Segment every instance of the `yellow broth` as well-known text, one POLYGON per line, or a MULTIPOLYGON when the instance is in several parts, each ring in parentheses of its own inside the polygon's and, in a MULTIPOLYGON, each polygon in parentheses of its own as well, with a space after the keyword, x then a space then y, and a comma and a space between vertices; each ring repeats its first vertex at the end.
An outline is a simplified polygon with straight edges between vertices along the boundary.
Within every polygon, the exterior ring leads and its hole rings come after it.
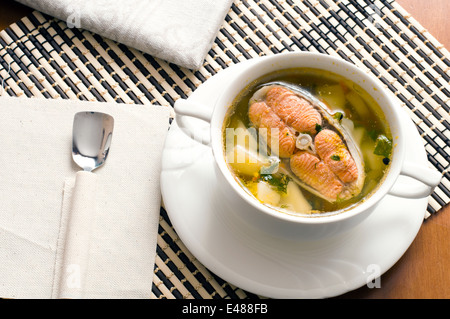
MULTIPOLYGON (((285 207, 281 204, 268 203, 257 197, 257 183, 266 175, 256 174, 243 174, 232 165, 228 165, 237 180, 246 191, 265 204, 287 213, 298 214, 306 214, 337 211, 344 209, 361 201, 372 193, 380 183, 389 166, 391 154, 379 155, 374 154, 375 149, 378 144, 377 137, 383 136, 392 143, 392 138, 389 128, 379 105, 372 97, 357 84, 339 75, 327 71, 309 68, 296 68, 278 71, 259 78, 243 89, 233 102, 225 120, 223 129, 224 147, 224 154, 227 158, 226 135, 227 128, 236 128, 241 127, 252 128, 252 124, 249 119, 248 112, 250 99, 254 93, 262 84, 277 81, 281 81, 294 84, 305 89, 328 106, 332 114, 343 114, 343 122, 354 125, 353 137, 360 149, 363 157, 366 176, 363 188, 360 194, 348 200, 341 200, 331 203, 301 188, 302 195, 311 208, 308 212, 297 212, 290 207, 285 207)), ((278 182, 271 186, 274 191, 279 193, 282 202, 285 191, 278 182)), ((286 182, 278 172, 274 178, 286 182)))

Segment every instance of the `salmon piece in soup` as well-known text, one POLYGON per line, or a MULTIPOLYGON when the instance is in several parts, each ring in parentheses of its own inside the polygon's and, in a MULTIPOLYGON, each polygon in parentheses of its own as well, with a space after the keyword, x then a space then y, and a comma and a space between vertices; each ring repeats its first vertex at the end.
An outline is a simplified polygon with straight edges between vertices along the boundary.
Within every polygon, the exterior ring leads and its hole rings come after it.
MULTIPOLYGON (((266 129, 266 131, 262 130, 259 132, 265 139, 268 145, 272 149, 271 141, 272 139, 272 129, 278 129, 278 145, 279 151, 278 155, 281 157, 286 158, 290 157, 294 152, 295 148, 295 134, 265 102, 256 102, 251 105, 249 109, 249 119, 257 129, 266 129)), ((276 152, 276 149, 271 151, 276 152)))
POLYGON ((343 185, 327 165, 316 156, 305 151, 300 151, 293 155, 290 160, 290 165, 292 172, 308 185, 315 189, 328 198, 337 199, 343 190, 343 185))
POLYGON ((322 159, 339 178, 342 182, 347 183, 355 181, 358 177, 358 170, 355 162, 347 148, 337 133, 328 129, 324 129, 317 134, 315 138, 315 147, 318 154, 322 159))
POLYGON ((319 112, 306 100, 297 95, 293 92, 281 86, 275 86, 268 91, 266 97, 266 102, 275 112, 279 117, 298 132, 305 133, 315 134, 317 125, 322 125, 322 118, 319 112))

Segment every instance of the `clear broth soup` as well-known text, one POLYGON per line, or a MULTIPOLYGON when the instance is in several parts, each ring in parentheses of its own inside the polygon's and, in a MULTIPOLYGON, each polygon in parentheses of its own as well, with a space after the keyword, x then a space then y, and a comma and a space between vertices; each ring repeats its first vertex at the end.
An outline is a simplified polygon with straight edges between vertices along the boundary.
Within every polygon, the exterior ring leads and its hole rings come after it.
MULTIPOLYGON (((233 102, 224 121, 223 134, 224 155, 230 170, 239 184, 253 197, 258 201, 281 212, 289 214, 315 216, 322 213, 342 211, 361 202, 376 190, 389 168, 392 150, 392 135, 380 107, 374 99, 357 84, 339 75, 327 71, 309 68, 293 68, 270 73, 258 79, 243 89, 233 102), (270 145, 265 148, 263 141, 270 138, 262 133, 259 126, 250 120, 249 109, 254 94, 263 84, 280 81, 298 86, 322 102, 328 108, 327 112, 343 126, 359 150, 365 177, 359 193, 344 199, 337 196, 335 201, 325 199, 304 185, 308 183, 307 178, 299 178, 288 164, 292 163, 292 157, 302 152, 297 144, 292 156, 282 158, 272 151, 270 145)), ((286 122, 287 126, 298 142, 299 135, 306 136, 314 145, 316 137, 323 128, 316 125, 317 132, 305 134, 294 129, 286 122)), ((315 169, 327 161, 314 153, 318 160, 312 167, 311 178, 318 180, 315 169)), ((330 167, 342 159, 337 155, 331 155, 330 167)), ((348 145, 348 141, 341 135, 344 145, 348 145)), ((336 173, 335 178, 345 186, 336 173)), ((267 112, 273 111, 270 105, 267 112)), ((324 192, 328 191, 325 184, 324 192)))

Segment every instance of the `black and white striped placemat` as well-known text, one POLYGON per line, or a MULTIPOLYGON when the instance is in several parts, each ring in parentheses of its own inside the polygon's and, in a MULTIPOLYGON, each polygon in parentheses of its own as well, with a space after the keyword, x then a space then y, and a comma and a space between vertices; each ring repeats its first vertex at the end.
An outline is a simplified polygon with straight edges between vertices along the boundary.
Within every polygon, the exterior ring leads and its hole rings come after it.
MULTIPOLYGON (((430 164, 443 173, 443 180, 429 199, 428 212, 432 215, 449 202, 450 196, 450 115, 450 54, 440 43, 394 1, 368 0, 243 0, 234 2, 201 69, 194 71, 182 68, 86 31, 68 27, 65 22, 36 12, 0 32, 0 93, 13 96, 73 99, 137 104, 155 104, 170 108, 178 98, 186 98, 207 79, 229 66, 251 58, 288 51, 313 51, 340 57, 375 75, 397 97, 399 102, 409 113, 423 139, 430 164)), ((161 209, 154 282, 151 298, 260 298, 224 281, 205 268, 186 248, 176 234, 165 211, 161 209)))

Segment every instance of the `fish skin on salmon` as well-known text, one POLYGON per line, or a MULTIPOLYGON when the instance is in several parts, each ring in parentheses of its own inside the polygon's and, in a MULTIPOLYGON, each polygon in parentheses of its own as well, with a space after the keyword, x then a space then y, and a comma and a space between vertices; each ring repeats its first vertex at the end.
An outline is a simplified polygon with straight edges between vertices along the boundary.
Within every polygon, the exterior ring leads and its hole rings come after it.
MULTIPOLYGON (((267 129, 265 138, 268 145, 272 149, 271 145, 272 137, 272 129, 278 129, 278 156, 284 158, 288 158, 293 155, 295 148, 296 138, 294 133, 287 125, 265 102, 256 102, 251 105, 249 109, 249 120, 259 129, 267 129)), ((276 153, 276 149, 271 151, 276 153)))
POLYGON ((317 133, 317 125, 322 125, 322 118, 320 114, 309 102, 288 89, 280 86, 274 86, 267 91, 266 98, 266 102, 283 121, 289 126, 299 132, 313 134, 317 133))

